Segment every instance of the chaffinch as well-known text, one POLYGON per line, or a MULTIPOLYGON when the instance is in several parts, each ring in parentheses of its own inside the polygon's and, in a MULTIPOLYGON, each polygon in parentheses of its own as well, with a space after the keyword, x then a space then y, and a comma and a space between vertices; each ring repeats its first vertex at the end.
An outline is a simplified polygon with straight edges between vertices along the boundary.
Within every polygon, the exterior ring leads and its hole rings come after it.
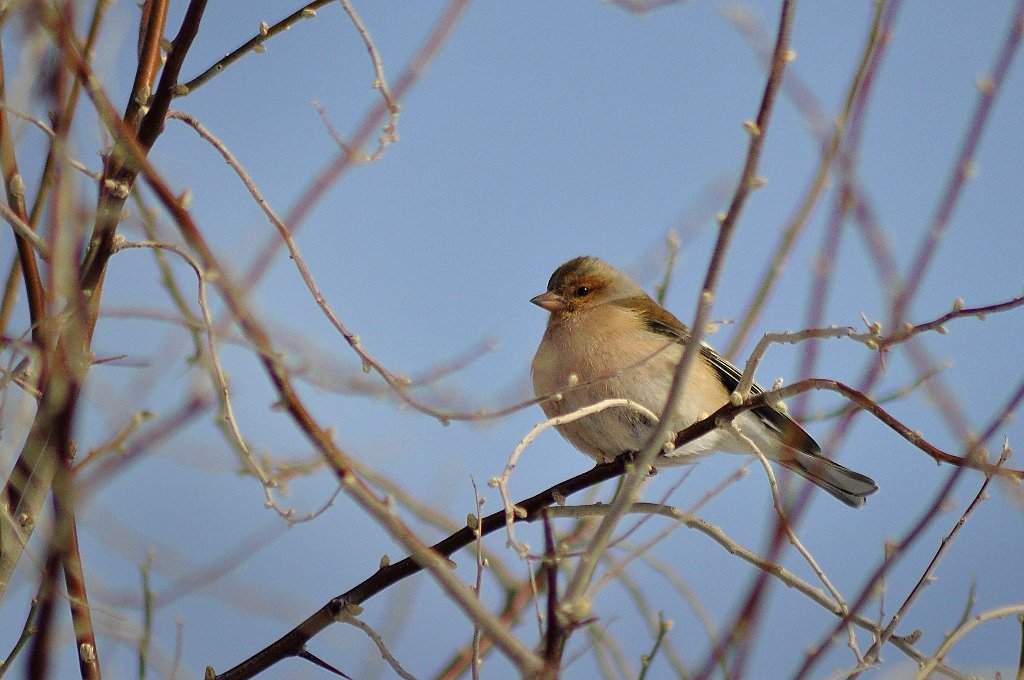
MULTIPOLYGON (((531 365, 535 396, 561 395, 540 402, 547 417, 563 415, 609 398, 626 398, 660 415, 664 409, 674 374, 690 330, 626 276, 602 260, 592 257, 578 257, 563 264, 552 274, 545 292, 530 301, 551 313, 543 338, 531 365)), ((794 471, 848 505, 859 508, 878 487, 873 480, 823 457, 818 443, 789 416, 767 404, 738 415, 733 422, 740 432, 752 441, 766 458, 794 471)), ((655 421, 631 407, 620 405, 556 427, 571 444, 600 463, 609 462, 624 452, 639 452, 655 428, 655 421)), ((678 432, 727 404, 741 377, 741 372, 705 342, 689 377, 681 404, 671 418, 671 429, 678 432)), ((658 455, 656 466, 692 463, 695 458, 715 451, 754 454, 751 445, 727 428, 719 428, 677 449, 658 455)), ((760 394, 764 390, 754 383, 751 393, 760 394)))

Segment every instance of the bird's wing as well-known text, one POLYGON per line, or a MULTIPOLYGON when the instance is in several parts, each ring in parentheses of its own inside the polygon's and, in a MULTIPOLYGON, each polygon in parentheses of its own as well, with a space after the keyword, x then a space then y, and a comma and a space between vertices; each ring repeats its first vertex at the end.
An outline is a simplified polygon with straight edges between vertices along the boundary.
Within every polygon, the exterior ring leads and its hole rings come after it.
MULTIPOLYGON (((789 446, 806 453, 819 454, 821 450, 816 441, 797 423, 789 416, 768 405, 763 405, 750 411, 765 425, 778 434, 780 439, 789 446)), ((645 305, 637 310, 647 327, 652 331, 675 339, 684 344, 690 336, 689 329, 670 313, 652 300, 649 305, 645 305)), ((742 372, 709 345, 703 342, 700 351, 702 355, 716 371, 726 389, 731 393, 736 389, 742 377, 742 372)), ((755 395, 765 392, 756 382, 751 385, 751 393, 755 395)))

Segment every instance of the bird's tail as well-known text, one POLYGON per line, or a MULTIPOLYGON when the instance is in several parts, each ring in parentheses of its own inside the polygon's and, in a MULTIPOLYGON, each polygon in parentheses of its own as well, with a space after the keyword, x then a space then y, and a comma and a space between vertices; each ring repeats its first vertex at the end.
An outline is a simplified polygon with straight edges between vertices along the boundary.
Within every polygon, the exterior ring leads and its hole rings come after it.
POLYGON ((864 505, 868 496, 878 491, 878 486, 871 478, 848 469, 821 455, 787 447, 792 458, 777 461, 783 466, 795 472, 849 506, 858 508, 864 505))

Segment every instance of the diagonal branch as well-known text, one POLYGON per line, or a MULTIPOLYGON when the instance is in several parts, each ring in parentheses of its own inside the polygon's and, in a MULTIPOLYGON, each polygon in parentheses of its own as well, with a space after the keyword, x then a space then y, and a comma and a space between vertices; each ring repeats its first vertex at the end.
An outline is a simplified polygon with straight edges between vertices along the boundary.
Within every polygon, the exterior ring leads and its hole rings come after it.
MULTIPOLYGON (((706 331, 724 261, 741 213, 751 190, 760 185, 756 174, 770 117, 780 86, 789 51, 789 43, 795 11, 795 1, 784 0, 780 14, 779 26, 772 63, 756 121, 747 122, 746 127, 751 137, 743 172, 728 211, 721 222, 718 239, 708 267, 691 333, 673 379, 664 412, 673 412, 681 401, 690 372, 699 352, 701 340, 706 331)), ((590 546, 581 557, 564 595, 562 611, 572 620, 581 620, 590 609, 584 593, 620 519, 634 501, 643 477, 669 435, 670 419, 662 418, 638 457, 635 470, 625 478, 613 502, 611 511, 602 521, 590 546)))

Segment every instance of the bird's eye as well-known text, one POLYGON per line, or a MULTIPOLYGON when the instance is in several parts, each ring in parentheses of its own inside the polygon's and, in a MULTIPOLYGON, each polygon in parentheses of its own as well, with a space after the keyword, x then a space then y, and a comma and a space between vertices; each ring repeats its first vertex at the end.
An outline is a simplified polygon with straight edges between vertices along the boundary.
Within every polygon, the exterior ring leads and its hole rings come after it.
POLYGON ((583 297, 589 294, 592 290, 587 286, 583 285, 578 287, 575 292, 578 297, 583 297))

